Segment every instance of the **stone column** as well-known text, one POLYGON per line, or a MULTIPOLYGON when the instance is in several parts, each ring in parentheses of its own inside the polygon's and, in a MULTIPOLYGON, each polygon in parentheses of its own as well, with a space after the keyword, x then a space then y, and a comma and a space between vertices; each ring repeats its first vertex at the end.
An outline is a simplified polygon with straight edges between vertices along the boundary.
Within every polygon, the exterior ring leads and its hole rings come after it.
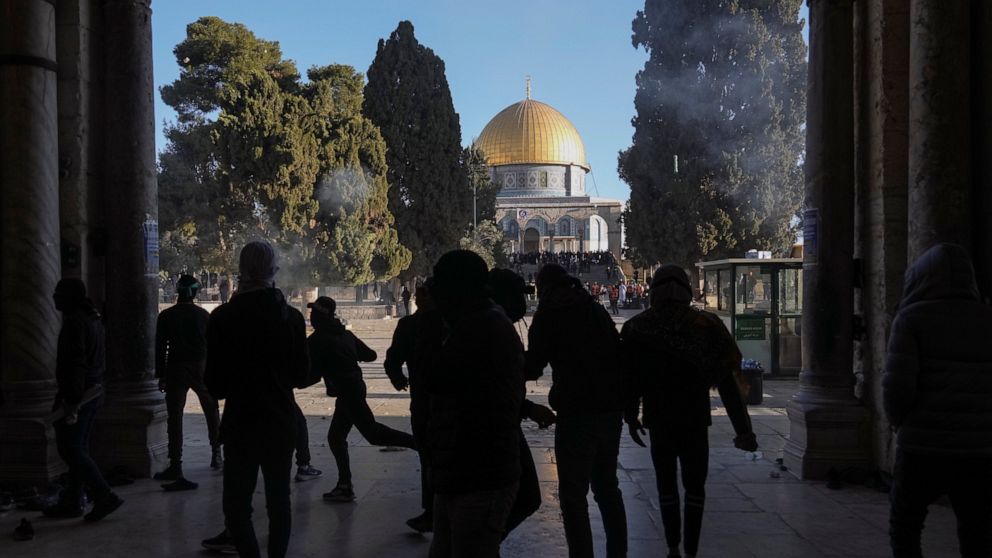
POLYGON ((3 402, 0 408, 0 482, 15 484, 42 484, 65 469, 54 450, 54 431, 41 420, 50 413, 55 392, 54 369, 60 319, 51 298, 60 275, 59 250, 59 188, 58 181, 56 28, 54 3, 41 0, 0 0, 0 177, 0 356, 0 386, 3 402))
POLYGON ((935 0, 911 0, 909 138, 909 257, 911 262, 935 243, 945 241, 971 247, 972 184, 971 177, 970 28, 970 2, 935 0))
POLYGON ((867 413, 854 396, 853 345, 854 153, 853 0, 810 0, 810 55, 809 59, 805 210, 803 227, 805 240, 802 335, 803 363, 799 391, 787 405, 791 431, 784 458, 791 471, 804 479, 824 478, 831 468, 842 469, 855 465, 867 465, 867 413))
MULTIPOLYGON (((992 302, 992 219, 988 219, 992 212, 992 56, 981 55, 972 57, 973 144, 975 150, 972 159, 974 194, 973 206, 974 240, 973 252, 980 288, 987 303, 992 302)), ((973 2, 971 18, 972 26, 972 53, 992 53, 992 2, 973 2)))
POLYGON ((157 221, 157 190, 155 157, 151 22, 150 0, 105 0, 101 2, 103 51, 104 129, 102 160, 104 177, 102 194, 107 230, 106 295, 105 318, 107 326, 108 404, 100 416, 99 428, 94 429, 93 454, 104 467, 123 466, 138 476, 148 476, 166 451, 165 405, 154 378, 154 330, 157 311, 158 238, 157 221))

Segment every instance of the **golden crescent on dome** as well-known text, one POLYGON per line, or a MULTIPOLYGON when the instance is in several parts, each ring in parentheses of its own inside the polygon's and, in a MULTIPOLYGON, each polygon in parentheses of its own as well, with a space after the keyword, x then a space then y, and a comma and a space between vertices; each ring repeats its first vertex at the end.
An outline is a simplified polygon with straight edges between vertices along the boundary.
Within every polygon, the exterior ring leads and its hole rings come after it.
POLYGON ((578 165, 587 171, 591 168, 586 160, 584 144, 575 126, 561 113, 549 105, 530 99, 525 99, 506 108, 493 117, 473 144, 484 153, 488 164, 492 166, 526 164, 578 165))

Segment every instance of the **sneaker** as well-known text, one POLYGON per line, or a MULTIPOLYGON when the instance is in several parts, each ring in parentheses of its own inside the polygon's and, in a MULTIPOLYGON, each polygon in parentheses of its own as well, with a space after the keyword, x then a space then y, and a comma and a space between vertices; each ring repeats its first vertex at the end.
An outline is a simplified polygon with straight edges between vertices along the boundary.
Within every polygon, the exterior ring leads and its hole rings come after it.
POLYGON ((217 536, 201 541, 201 545, 205 548, 213 551, 228 554, 238 554, 237 550, 234 544, 233 539, 229 534, 227 530, 225 530, 217 536))
POLYGON ((315 479, 322 475, 322 471, 316 469, 309 464, 307 465, 298 467, 295 479, 298 482, 302 482, 315 479))
POLYGON ((198 484, 184 478, 180 478, 172 483, 168 483, 161 485, 164 491, 171 492, 193 490, 198 489, 198 484))
POLYGON ((339 484, 330 492, 323 494, 323 500, 331 502, 353 502, 356 498, 353 489, 351 485, 343 485, 339 484))
POLYGON ((218 470, 223 467, 223 456, 222 451, 220 447, 215 447, 212 451, 212 455, 210 465, 211 469, 218 470))
POLYGON ((35 533, 33 527, 29 521, 25 518, 22 518, 19 526, 15 528, 13 536, 16 541, 24 541, 33 540, 35 533))
POLYGON ((433 515, 431 511, 425 511, 420 515, 406 521, 406 525, 418 533, 433 532, 433 515))
POLYGON ((88 522, 95 522, 102 519, 119 508, 125 502, 119 496, 112 492, 104 497, 96 501, 91 511, 84 516, 84 520, 88 522))
POLYGON ((83 516, 84 510, 79 504, 72 504, 62 501, 43 509, 43 515, 50 518, 60 519, 69 518, 77 518, 83 516))
POLYGON ((181 466, 178 462, 172 462, 166 469, 154 474, 153 479, 160 481, 175 481, 183 477, 181 466))

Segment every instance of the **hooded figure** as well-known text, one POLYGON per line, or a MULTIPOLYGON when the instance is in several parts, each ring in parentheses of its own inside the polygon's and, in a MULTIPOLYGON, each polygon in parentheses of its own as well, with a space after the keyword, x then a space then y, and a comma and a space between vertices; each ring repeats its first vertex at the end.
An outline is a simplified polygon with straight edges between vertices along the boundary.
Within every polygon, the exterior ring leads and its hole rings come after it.
POLYGON ((338 481, 333 489, 323 495, 324 500, 332 502, 350 502, 356 500, 353 488, 347 437, 354 426, 370 444, 380 446, 393 446, 413 449, 417 446, 412 435, 388 427, 377 422, 366 400, 367 390, 359 363, 376 361, 377 354, 349 330, 335 316, 336 302, 330 297, 323 296, 307 306, 311 309, 310 319, 315 331, 310 336, 307 341, 311 356, 312 374, 323 376, 329 396, 337 396, 334 413, 330 422, 327 439, 338 469, 338 481))
POLYGON ((519 433, 521 406, 524 396, 524 357, 522 343, 505 313, 489 299, 486 289, 488 270, 484 261, 472 251, 456 250, 444 254, 434 267, 434 287, 431 292, 445 321, 449 334, 426 370, 424 385, 430 395, 430 416, 426 435, 431 465, 431 480, 435 489, 434 532, 430 554, 432 558, 449 557, 496 558, 509 514, 517 493, 521 474, 519 433))
POLYGON ((547 264, 538 272, 537 283, 540 301, 528 333, 527 369, 529 378, 539 378, 547 364, 551 365, 553 381, 549 397, 550 404, 558 413, 555 440, 556 465, 559 496, 569 556, 575 558, 593 556, 593 537, 588 513, 587 494, 591 488, 602 515, 608 557, 626 556, 627 550, 626 516, 617 474, 617 464, 622 426, 622 400, 619 349, 620 339, 614 322, 606 309, 595 301, 578 280, 557 264, 547 264))
POLYGON ((928 505, 944 494, 948 494, 956 515, 962 557, 992 556, 992 447, 992 353, 987 346, 992 338, 992 308, 981 302, 972 263, 965 249, 955 244, 938 244, 923 254, 906 272, 903 299, 892 325, 883 380, 883 398, 886 415, 897 432, 890 529, 892 549, 896 557, 920 556, 920 537, 928 505))
POLYGON ((65 415, 54 423, 58 453, 69 468, 69 482, 60 495, 58 503, 44 510, 45 516, 62 518, 83 516, 83 487, 94 501, 94 508, 84 517, 88 521, 98 521, 118 508, 124 502, 110 488, 89 453, 89 438, 95 416, 103 400, 101 385, 103 381, 105 369, 105 331, 99 314, 87 296, 85 284, 79 278, 64 278, 57 284, 53 297, 56 309, 62 312, 62 325, 58 338, 56 362, 56 380, 58 388, 54 408, 63 410, 65 415))
POLYGON ((220 427, 220 438, 225 454, 223 504, 227 528, 241 556, 251 558, 260 556, 252 522, 252 499, 260 468, 263 473, 269 522, 268 557, 277 558, 286 556, 291 528, 290 479, 293 453, 296 444, 297 410, 293 388, 306 386, 309 376, 309 362, 306 345, 305 323, 301 313, 287 304, 282 292, 275 288, 274 279, 277 270, 275 249, 265 241, 252 241, 240 253, 239 288, 230 301, 214 310, 208 322, 205 383, 212 397, 226 400, 220 427))
POLYGON ((708 428, 711 424, 710 387, 717 388, 736 433, 735 446, 746 451, 755 451, 757 445, 746 408, 734 375, 741 362, 741 356, 733 338, 718 316, 691 307, 692 291, 687 274, 678 266, 666 265, 659 268, 652 279, 650 293, 651 307, 625 322, 621 332, 627 406, 625 416, 632 438, 642 446, 639 412, 643 400, 643 426, 650 431, 651 453, 656 472, 662 518, 670 556, 679 556, 682 539, 682 521, 677 483, 678 463, 685 491, 684 549, 687 556, 695 556, 698 546, 705 495, 705 486, 708 464, 708 428))

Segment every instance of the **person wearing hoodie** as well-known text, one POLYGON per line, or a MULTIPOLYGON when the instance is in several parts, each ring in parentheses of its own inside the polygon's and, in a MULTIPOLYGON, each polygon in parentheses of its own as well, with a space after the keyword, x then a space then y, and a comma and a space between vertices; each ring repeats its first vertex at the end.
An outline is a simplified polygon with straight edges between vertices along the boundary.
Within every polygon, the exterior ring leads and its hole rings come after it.
POLYGON ((718 316, 691 307, 692 292, 687 273, 680 267, 668 264, 660 267, 652 279, 650 289, 650 307, 627 321, 621 331, 621 352, 623 363, 625 402, 624 418, 634 441, 644 447, 640 409, 643 401, 643 424, 650 432, 651 456, 655 467, 662 519, 670 558, 679 556, 684 531, 684 549, 687 557, 695 557, 698 548, 705 498, 705 484, 708 468, 708 428, 711 424, 710 388, 716 387, 735 431, 734 446, 745 451, 756 451, 757 444, 746 407, 734 374, 741 364, 741 354, 733 338, 718 316), (680 464, 685 496, 684 525, 682 520, 677 479, 680 464))
MULTIPOLYGON (((534 459, 521 426, 519 433, 519 444, 521 475, 518 489, 513 506, 508 516, 504 539, 517 527, 540 508, 542 498, 539 480, 534 459)), ((508 269, 493 268, 489 273, 487 288, 494 303, 502 309, 512 323, 516 324, 525 316, 527 309, 527 296, 533 293, 533 289, 525 284, 523 277, 508 269)), ((525 398, 521 405, 521 421, 528 419, 533 420, 541 429, 545 429, 555 423, 557 418, 553 411, 549 408, 525 398)))
POLYGON ((882 384, 884 410, 896 433, 896 458, 891 492, 890 539, 894 558, 921 558, 921 534, 928 507, 942 495, 947 495, 957 517, 960 553, 963 558, 992 557, 992 377, 992 354, 987 347, 992 337, 992 307, 982 303, 970 257, 962 246, 939 243, 920 256, 905 273, 904 295, 892 324, 882 384))
POLYGON ((154 475, 153 479, 174 481, 162 487, 168 491, 188 490, 197 488, 197 484, 184 478, 182 468, 183 430, 184 409, 188 393, 192 389, 200 401, 208 429, 208 438, 212 449, 211 468, 219 470, 222 466, 222 455, 219 439, 219 427, 220 419, 218 403, 208 392, 203 380, 206 357, 206 329, 210 314, 194 302, 201 285, 192 275, 181 275, 176 284, 178 296, 177 303, 159 314, 156 326, 156 376, 159 381, 159 390, 165 393, 168 417, 168 451, 170 463, 166 469, 154 475))
POLYGON ((75 518, 83 515, 83 487, 94 501, 93 509, 83 517, 88 522, 99 521, 120 507, 124 501, 113 492, 89 454, 89 438, 96 412, 103 403, 102 388, 105 370, 105 333, 100 315, 87 297, 85 284, 78 278, 65 278, 58 282, 53 297, 56 309, 62 313, 63 319, 57 342, 56 375, 57 390, 53 411, 61 409, 64 414, 54 425, 58 454, 69 468, 68 475, 69 483, 61 493, 56 504, 44 510, 46 516, 58 518, 75 518))
POLYGON ((528 332, 527 379, 538 379, 549 362, 552 370, 552 385, 549 396, 550 405, 557 413, 555 448, 562 516, 570 557, 593 557, 593 542, 587 503, 587 493, 591 487, 602 516, 607 542, 607 557, 621 557, 627 554, 627 534, 626 515, 616 471, 622 427, 622 400, 618 332, 609 312, 581 286, 581 282, 557 264, 546 264, 537 275, 539 305, 528 332))
POLYGON ((227 530, 242 558, 257 558, 260 553, 252 521, 252 501, 260 469, 264 480, 269 525, 268 558, 286 557, 291 531, 290 481, 296 440, 297 418, 293 389, 307 385, 310 373, 304 319, 301 313, 287 304, 283 295, 275 286, 274 278, 278 269, 274 248, 265 241, 251 241, 241 250, 239 262, 240 285, 230 301, 214 310, 207 325, 207 360, 204 380, 209 391, 217 400, 226 400, 220 427, 220 440, 224 447, 223 506, 227 530))
POLYGON ((434 494, 430 481, 430 464, 425 444, 430 405, 429 396, 423 386, 424 367, 441 345, 444 324, 429 293, 433 280, 429 279, 416 288, 415 297, 417 309, 412 315, 402 317, 397 324, 384 361, 384 369, 394 387, 398 390, 409 388, 411 401, 410 406, 412 432, 418 447, 420 465, 422 514, 405 521, 410 528, 420 533, 433 531, 433 510, 434 494), (402 373, 404 362, 407 368, 408 377, 402 373))
POLYGON ((519 436, 521 405, 524 398, 524 354, 522 344, 506 314, 489 299, 486 288, 488 269, 481 257, 469 250, 454 250, 443 255, 433 268, 434 287, 432 294, 445 323, 447 335, 425 372, 424 386, 430 395, 430 416, 426 436, 431 465, 431 480, 435 490, 434 533, 430 553, 430 558, 497 558, 509 515, 518 491, 521 473, 519 436))
POLYGON ((310 318, 314 331, 306 341, 310 351, 313 376, 319 375, 324 378, 328 396, 336 396, 335 410, 328 430, 327 439, 338 469, 338 481, 333 489, 323 495, 324 500, 332 502, 350 502, 355 500, 347 439, 352 427, 356 427, 370 444, 378 446, 392 446, 415 449, 416 445, 413 435, 393 429, 377 422, 366 400, 367 389, 359 362, 371 362, 377 359, 377 354, 349 330, 335 317, 336 303, 331 297, 321 296, 307 306, 311 309, 310 318))

